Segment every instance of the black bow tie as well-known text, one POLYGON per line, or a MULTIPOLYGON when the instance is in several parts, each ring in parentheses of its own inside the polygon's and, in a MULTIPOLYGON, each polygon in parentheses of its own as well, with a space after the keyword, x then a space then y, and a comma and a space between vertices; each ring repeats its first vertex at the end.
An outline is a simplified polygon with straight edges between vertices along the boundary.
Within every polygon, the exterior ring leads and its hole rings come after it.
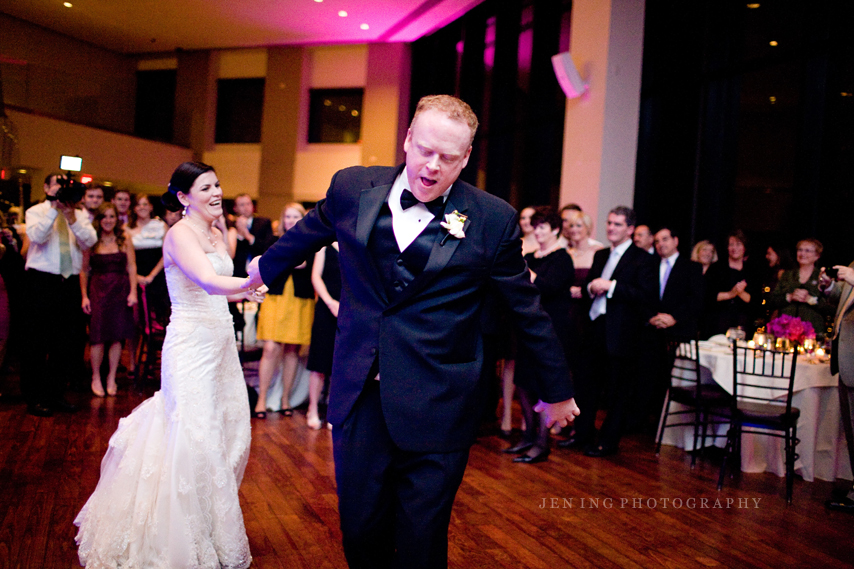
POLYGON ((421 202, 412 194, 410 190, 404 189, 400 198, 400 203, 403 210, 405 210, 419 203, 423 203, 434 216, 434 217, 440 215, 444 208, 444 197, 441 196, 429 202, 421 202))

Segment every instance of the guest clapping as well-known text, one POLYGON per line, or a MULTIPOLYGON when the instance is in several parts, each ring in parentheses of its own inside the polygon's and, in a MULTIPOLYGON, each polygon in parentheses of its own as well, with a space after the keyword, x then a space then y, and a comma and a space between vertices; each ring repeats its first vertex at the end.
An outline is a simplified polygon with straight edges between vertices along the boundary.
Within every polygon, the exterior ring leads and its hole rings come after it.
POLYGON ((825 317, 831 315, 833 308, 827 302, 819 287, 820 268, 815 265, 824 249, 822 245, 817 239, 805 239, 797 243, 797 260, 798 268, 784 271, 770 298, 772 308, 779 308, 783 314, 798 317, 812 324, 818 337, 823 337, 825 333, 825 317))
POLYGON ((95 219, 94 226, 99 239, 92 249, 84 251, 80 281, 83 311, 91 315, 90 326, 90 356, 92 371, 92 393, 99 397, 105 396, 100 373, 105 345, 109 347, 109 370, 107 378, 106 393, 111 396, 117 394, 116 376, 122 349, 122 341, 131 339, 134 334, 133 309, 137 302, 137 274, 133 244, 118 225, 118 212, 114 203, 103 203, 95 219))
POLYGON ((732 327, 741 327, 747 330, 752 328, 754 313, 753 306, 759 292, 759 278, 748 260, 747 249, 747 239, 741 231, 735 231, 728 236, 727 258, 712 265, 706 275, 708 296, 708 315, 707 328, 704 333, 705 337, 723 333, 732 327))

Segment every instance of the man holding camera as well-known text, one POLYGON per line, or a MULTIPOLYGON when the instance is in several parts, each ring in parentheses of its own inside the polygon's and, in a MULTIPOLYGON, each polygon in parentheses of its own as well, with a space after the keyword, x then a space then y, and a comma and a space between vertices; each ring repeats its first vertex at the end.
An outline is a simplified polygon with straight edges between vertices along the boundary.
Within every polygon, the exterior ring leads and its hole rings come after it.
POLYGON ((47 200, 26 210, 26 230, 30 243, 26 264, 25 286, 32 299, 29 316, 25 321, 29 340, 26 344, 22 362, 21 389, 28 406, 28 413, 48 418, 55 411, 71 412, 77 409, 63 398, 69 373, 82 372, 85 329, 79 278, 82 260, 82 250, 95 246, 97 235, 85 210, 75 208, 83 193, 68 179, 59 174, 51 174, 45 178, 44 189, 47 200))

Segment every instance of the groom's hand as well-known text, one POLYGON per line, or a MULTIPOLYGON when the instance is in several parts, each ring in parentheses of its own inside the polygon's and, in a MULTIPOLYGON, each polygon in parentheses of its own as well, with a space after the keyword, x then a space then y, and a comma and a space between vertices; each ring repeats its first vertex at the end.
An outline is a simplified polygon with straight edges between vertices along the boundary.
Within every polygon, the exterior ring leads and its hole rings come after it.
POLYGON ((560 402, 554 403, 547 403, 540 401, 534 406, 534 411, 539 412, 544 412, 547 427, 550 427, 556 423, 561 427, 565 427, 574 421, 574 418, 580 414, 580 410, 576 404, 574 398, 560 402))
POLYGON ((254 288, 260 287, 264 284, 260 274, 259 261, 261 256, 257 256, 252 259, 247 268, 248 279, 246 285, 247 287, 254 288))

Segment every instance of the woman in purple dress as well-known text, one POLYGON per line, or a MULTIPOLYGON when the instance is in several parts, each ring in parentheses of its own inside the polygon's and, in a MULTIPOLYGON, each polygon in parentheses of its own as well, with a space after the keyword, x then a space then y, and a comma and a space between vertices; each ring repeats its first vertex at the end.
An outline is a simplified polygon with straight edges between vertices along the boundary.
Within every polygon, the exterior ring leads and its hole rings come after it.
POLYGON ((108 346, 109 369, 106 385, 106 394, 114 396, 117 390, 116 375, 122 350, 122 342, 133 338, 135 330, 133 309, 137 303, 137 272, 133 245, 118 224, 118 210, 112 202, 105 202, 99 209, 93 224, 98 235, 98 242, 90 249, 84 252, 80 277, 83 311, 91 316, 90 325, 90 356, 92 371, 92 381, 91 388, 94 395, 104 397, 105 393, 100 371, 105 345, 108 346))

